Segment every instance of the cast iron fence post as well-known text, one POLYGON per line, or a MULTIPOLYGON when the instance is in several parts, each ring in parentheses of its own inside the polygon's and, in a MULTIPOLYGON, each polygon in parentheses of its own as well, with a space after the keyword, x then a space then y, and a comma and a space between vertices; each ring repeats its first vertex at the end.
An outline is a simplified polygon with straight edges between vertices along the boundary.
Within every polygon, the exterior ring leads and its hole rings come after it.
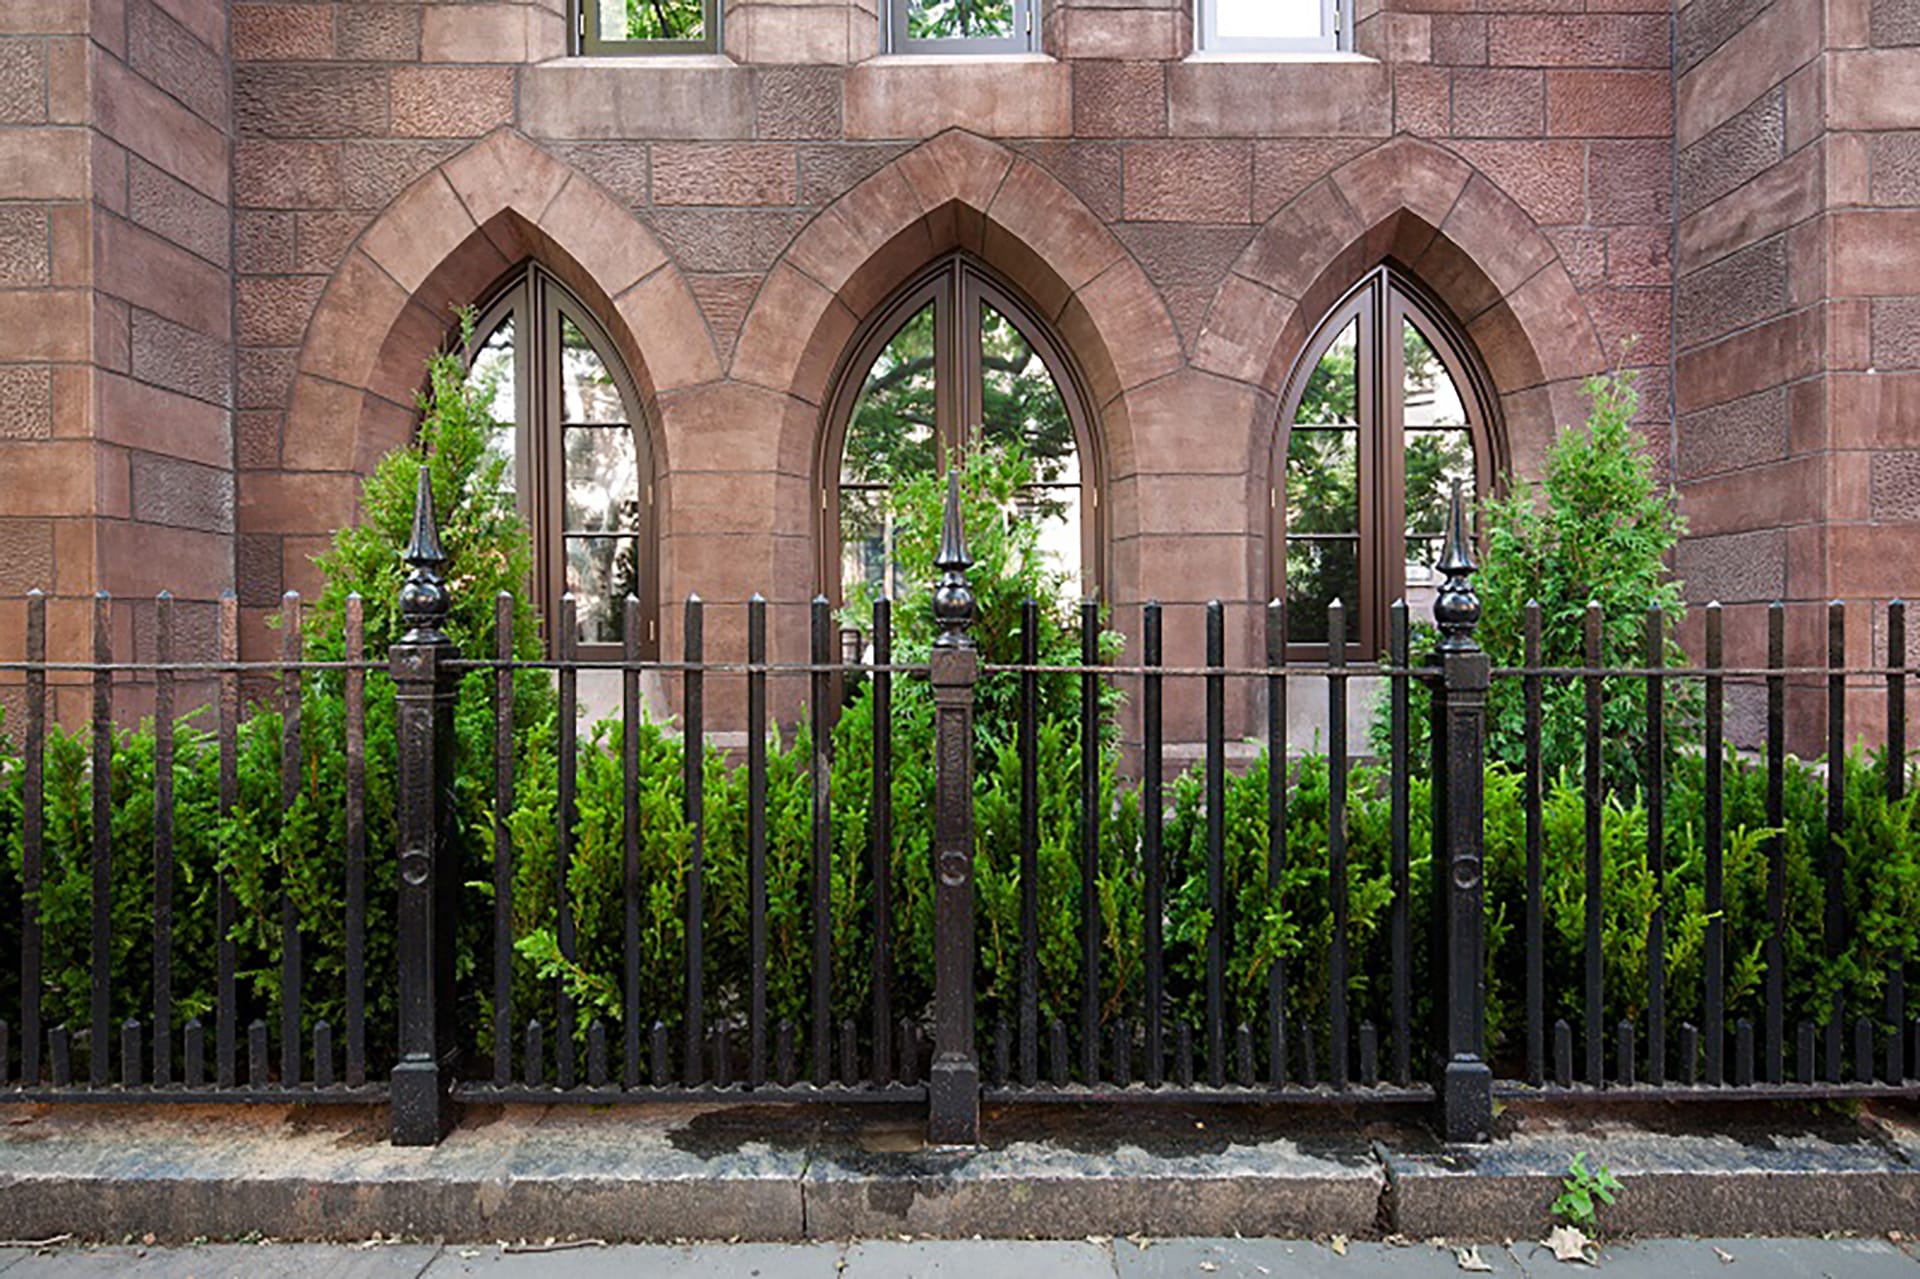
POLYGON ((447 665, 458 653, 443 629, 451 599, 441 571, 447 561, 438 539, 428 467, 420 467, 413 530, 404 558, 410 569, 398 602, 407 630, 390 651, 390 670, 396 686, 397 717, 399 1057, 391 1078, 391 1135, 395 1145, 435 1145, 449 1128, 452 1115, 453 1058, 458 1048, 455 1027, 454 915, 457 906, 458 868, 453 864, 455 675, 447 665))
POLYGON ((936 704, 936 821, 934 837, 936 933, 935 1052, 929 1079, 929 1138, 935 1144, 975 1144, 979 1128, 979 1070, 974 1037, 973 718, 979 655, 969 631, 975 617, 975 601, 965 573, 972 565, 965 548, 957 471, 949 470, 942 538, 935 566, 942 571, 931 602, 938 633, 929 659, 936 704))
POLYGON ((1487 1140, 1492 1118, 1491 1070, 1484 1058, 1485 938, 1483 870, 1484 836, 1484 759, 1490 664, 1473 635, 1482 610, 1470 580, 1475 568, 1459 481, 1454 482, 1444 547, 1438 569, 1445 579, 1435 596, 1434 619, 1440 632, 1433 689, 1433 763, 1436 906, 1440 1007, 1445 1053, 1439 1084, 1443 1136, 1450 1142, 1487 1140))

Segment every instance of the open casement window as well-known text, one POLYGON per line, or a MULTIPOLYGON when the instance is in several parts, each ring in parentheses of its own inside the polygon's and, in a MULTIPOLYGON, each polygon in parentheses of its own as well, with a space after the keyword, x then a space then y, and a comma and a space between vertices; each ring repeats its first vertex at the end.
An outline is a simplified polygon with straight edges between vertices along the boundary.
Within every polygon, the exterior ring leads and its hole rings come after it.
POLYGON ((1036 9, 1042 0, 882 0, 885 49, 894 54, 1021 53, 1036 49, 1036 9))
POLYGON ((1198 0, 1198 47, 1207 52, 1250 53, 1324 52, 1352 48, 1351 29, 1353 0, 1198 0))
POLYGON ((585 55, 625 55, 718 53, 721 0, 574 0, 576 52, 585 55))
POLYGON ((1459 479, 1468 500, 1487 491, 1499 468, 1485 375, 1464 336, 1436 304, 1427 303, 1391 268, 1374 271, 1333 310, 1308 345, 1291 378, 1277 442, 1272 555, 1275 594, 1285 599, 1288 648, 1302 659, 1324 658, 1329 652, 1328 606, 1337 598, 1344 606, 1349 657, 1370 661, 1385 650, 1390 602, 1404 597, 1415 619, 1429 618, 1438 578, 1433 569, 1439 555, 1452 482, 1459 479))
POLYGON ((552 645, 564 592, 575 595, 578 642, 582 656, 618 656, 625 638, 624 600, 631 593, 641 602, 641 651, 649 657, 657 651, 656 595, 650 505, 651 457, 636 390, 601 327, 574 296, 538 266, 530 265, 494 297, 480 317, 469 359, 474 374, 487 376, 493 387, 494 447, 510 458, 517 503, 532 531, 536 563, 534 588, 552 645))
POLYGON ((864 582, 898 599, 929 584, 901 580, 887 507, 892 486, 915 475, 944 473, 947 459, 960 450, 1020 445, 1033 462, 1035 478, 1006 517, 1039 523, 1041 549, 1053 566, 1090 595, 1099 591, 1099 508, 1089 414, 1063 352, 1015 293, 991 281, 971 259, 955 255, 921 276, 875 312, 845 358, 823 438, 820 557, 821 588, 840 603, 864 582))

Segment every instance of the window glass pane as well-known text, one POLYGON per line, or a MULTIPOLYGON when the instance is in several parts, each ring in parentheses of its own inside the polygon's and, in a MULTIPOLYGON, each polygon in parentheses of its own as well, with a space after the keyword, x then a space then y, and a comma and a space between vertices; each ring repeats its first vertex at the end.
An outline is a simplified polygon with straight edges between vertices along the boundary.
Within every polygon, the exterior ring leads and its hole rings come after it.
POLYGON ((1321 0, 1211 0, 1214 7, 1214 32, 1220 39, 1241 40, 1313 39, 1323 35, 1321 0))
POLYGON ((638 527, 638 478, 634 442, 631 430, 624 426, 608 427, 567 427, 564 439, 564 532, 633 531, 638 527))
POLYGON ((511 312, 486 339, 474 357, 469 370, 469 381, 487 395, 494 430, 489 440, 489 451, 505 459, 506 465, 502 480, 503 488, 510 489, 516 485, 515 459, 517 446, 517 406, 515 368, 515 339, 514 320, 511 312))
POLYGON ((1303 392, 1295 422, 1313 424, 1355 424, 1358 420, 1358 381, 1357 370, 1358 320, 1343 329, 1330 345, 1311 375, 1303 392))
POLYGON ((635 539, 624 537, 567 537, 566 542, 566 590, 574 595, 580 643, 619 643, 623 637, 624 600, 628 594, 640 595, 638 547, 635 539))
POLYGON ((706 37, 704 0, 597 0, 602 39, 615 40, 677 39, 696 40, 706 37))
POLYGON ((910 39, 1010 37, 1015 34, 1012 0, 908 0, 908 35, 910 39))
POLYGON ((981 434, 989 448, 1018 442, 1035 464, 1035 480, 1044 483, 1078 482, 1075 433, 1062 395, 1046 365, 1016 325, 990 305, 982 304, 980 317, 983 384, 981 434))
POLYGON ((935 465, 935 388, 934 313, 931 304, 908 319, 876 358, 855 402, 847 432, 841 470, 841 483, 887 485, 896 479, 932 470, 935 465))
POLYGON ((561 410, 564 423, 623 424, 627 419, 623 398, 606 365, 582 331, 564 314, 561 319, 561 410))
POLYGON ((840 493, 840 524, 843 598, 852 598, 858 588, 867 587, 896 598, 901 594, 895 563, 895 529, 885 510, 885 489, 842 486, 840 493))
POLYGON ((1076 485, 1034 485, 1021 491, 1011 517, 1037 525, 1040 552, 1050 570, 1065 577, 1069 587, 1078 588, 1082 582, 1081 489, 1076 485))
POLYGON ((1359 532, 1358 434, 1355 430, 1295 428, 1289 434, 1285 497, 1289 533, 1334 533, 1351 534, 1359 532))
POLYGON ((1359 589, 1358 543, 1356 538, 1315 539, 1289 538, 1286 553, 1287 636, 1290 643, 1326 643, 1328 639, 1327 608, 1336 598, 1345 605, 1347 639, 1352 640, 1358 635, 1359 589))
POLYGON ((1474 498, 1474 470, 1471 435, 1466 429, 1409 430, 1405 437, 1406 531, 1410 534, 1443 534, 1453 481, 1459 480, 1470 512, 1474 498))
POLYGON ((1406 426, 1410 428, 1433 426, 1466 426, 1467 420, 1457 385, 1431 345, 1411 322, 1405 322, 1403 331, 1404 375, 1403 399, 1406 426))

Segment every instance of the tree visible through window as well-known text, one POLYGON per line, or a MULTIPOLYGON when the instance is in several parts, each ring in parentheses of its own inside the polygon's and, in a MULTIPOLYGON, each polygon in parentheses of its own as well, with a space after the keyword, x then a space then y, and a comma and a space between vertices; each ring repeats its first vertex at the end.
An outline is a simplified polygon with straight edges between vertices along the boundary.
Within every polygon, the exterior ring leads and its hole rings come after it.
POLYGON ((886 0, 885 15, 889 48, 894 52, 969 52, 1022 51, 1032 48, 1034 0, 886 0))
POLYGON ((1411 607, 1429 603, 1452 483, 1458 479, 1470 499, 1488 478, 1487 419, 1464 342, 1436 310, 1425 307, 1384 269, 1374 274, 1335 309, 1307 349, 1284 430, 1283 470, 1276 494, 1284 548, 1280 561, 1291 643, 1317 647, 1328 644, 1327 609, 1336 598, 1346 606, 1346 642, 1376 652, 1383 641, 1388 601, 1405 594, 1411 607))
POLYGON ((535 536, 537 592, 545 617, 558 620, 560 595, 574 595, 579 644, 611 646, 624 642, 624 601, 629 594, 642 601, 643 649, 654 640, 648 516, 645 504, 647 457, 634 389, 601 330, 578 300, 538 267, 531 267, 496 296, 480 320, 470 366, 493 392, 494 448, 508 458, 518 500, 535 536))
POLYGON ((652 52, 717 51, 717 0, 580 0, 578 33, 581 52, 636 53, 652 52))
POLYGON ((1032 463, 1033 479, 1007 517, 1038 522, 1044 554, 1071 579, 1085 581, 1089 532, 1083 517, 1082 431, 1085 419, 1060 360, 1024 309, 962 259, 953 259, 884 310, 856 351, 849 382, 835 404, 844 417, 837 433, 837 517, 828 539, 836 544, 842 597, 863 582, 895 595, 916 585, 898 582, 885 496, 895 485, 914 475, 938 472, 957 448, 1021 449, 1032 463))

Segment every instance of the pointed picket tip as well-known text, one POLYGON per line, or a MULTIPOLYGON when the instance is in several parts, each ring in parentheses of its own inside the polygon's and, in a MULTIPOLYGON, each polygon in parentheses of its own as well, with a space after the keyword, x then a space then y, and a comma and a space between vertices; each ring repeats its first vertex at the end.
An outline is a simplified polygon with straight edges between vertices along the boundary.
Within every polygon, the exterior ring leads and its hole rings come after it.
POLYGON ((944 505, 941 541, 935 561, 935 567, 946 570, 963 572, 973 564, 966 549, 960 497, 958 470, 949 469, 947 476, 947 492, 944 505))
POLYGON ((764 605, 766 601, 765 597, 759 592, 756 591, 749 596, 749 604, 760 605, 764 605))
POLYGON ((1458 575, 1472 573, 1476 567, 1467 530, 1466 507, 1461 481, 1456 478, 1453 482, 1449 502, 1443 550, 1437 569, 1444 575, 1458 575))
POLYGON ((418 468, 414 517, 408 545, 403 558, 412 567, 437 568, 446 560, 440 541, 435 514, 430 467, 423 462, 418 468))
POLYGON ((696 592, 689 592, 685 602, 690 605, 695 605, 703 603, 701 596, 696 592))

